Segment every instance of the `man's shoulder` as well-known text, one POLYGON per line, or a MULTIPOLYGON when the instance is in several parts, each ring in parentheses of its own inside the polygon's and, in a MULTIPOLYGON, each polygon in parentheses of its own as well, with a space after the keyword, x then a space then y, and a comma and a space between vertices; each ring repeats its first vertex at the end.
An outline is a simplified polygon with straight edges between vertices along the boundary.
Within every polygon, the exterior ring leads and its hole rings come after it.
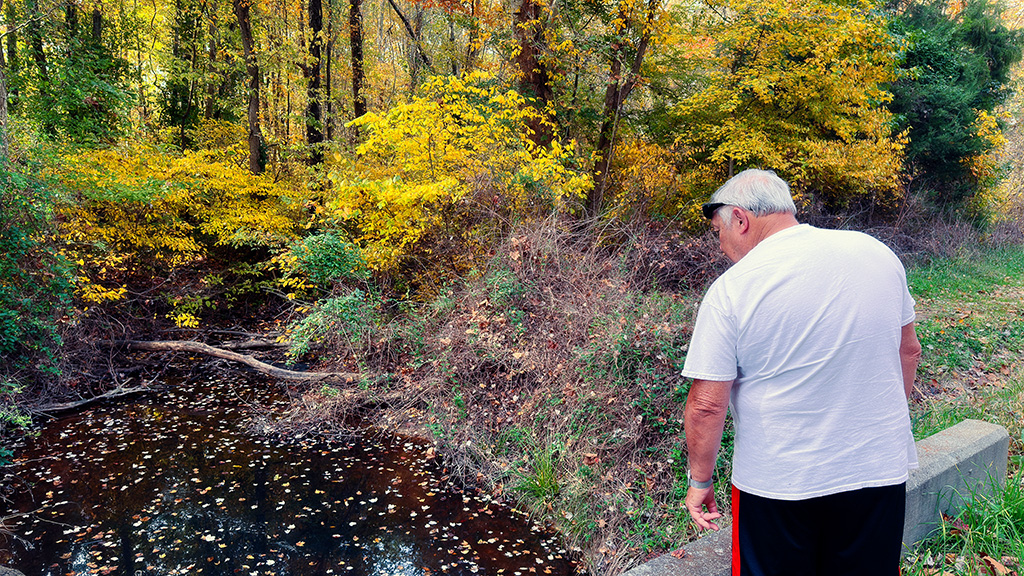
POLYGON ((860 248, 870 248, 892 253, 892 249, 879 239, 865 232, 855 230, 819 228, 809 225, 804 240, 813 243, 824 242, 829 244, 844 245, 860 248))

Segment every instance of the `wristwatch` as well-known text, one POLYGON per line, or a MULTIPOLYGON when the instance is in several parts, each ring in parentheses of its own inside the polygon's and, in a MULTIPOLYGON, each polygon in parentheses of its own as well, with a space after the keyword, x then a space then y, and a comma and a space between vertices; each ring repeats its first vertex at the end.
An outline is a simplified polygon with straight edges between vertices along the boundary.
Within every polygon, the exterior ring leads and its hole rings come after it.
POLYGON ((688 485, 693 488, 698 489, 706 489, 713 485, 713 478, 706 481, 700 481, 694 480, 690 474, 690 470, 688 468, 687 473, 688 485))

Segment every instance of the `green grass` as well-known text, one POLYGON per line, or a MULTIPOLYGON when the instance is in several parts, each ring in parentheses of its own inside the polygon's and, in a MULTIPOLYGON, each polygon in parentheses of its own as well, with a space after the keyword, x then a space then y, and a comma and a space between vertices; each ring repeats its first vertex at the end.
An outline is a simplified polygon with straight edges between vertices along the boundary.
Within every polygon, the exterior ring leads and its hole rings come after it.
POLYGON ((1024 274, 1024 246, 1007 246, 983 250, 978 253, 950 259, 937 260, 925 266, 915 267, 908 271, 908 282, 915 297, 932 298, 959 294, 985 292, 995 286, 1005 285, 1021 278, 1024 274))
POLYGON ((963 495, 968 504, 958 516, 944 520, 936 537, 920 544, 904 561, 902 575, 908 576, 999 574, 990 562, 998 562, 1017 573, 1021 572, 1020 559, 1024 559, 1024 483, 1021 456, 1024 446, 1024 331, 1024 246, 979 251, 970 257, 946 260, 907 271, 912 293, 918 300, 918 335, 925 349, 918 375, 918 389, 923 395, 911 406, 915 437, 921 439, 967 419, 979 419, 1005 426, 1011 437, 1009 477, 1004 488, 995 488, 991 497, 976 493, 963 495))
POLYGON ((526 471, 517 489, 527 493, 537 500, 545 503, 552 502, 557 496, 560 490, 556 456, 556 452, 550 447, 544 447, 535 451, 532 456, 533 461, 530 470, 526 471))
POLYGON ((1012 570, 1019 570, 1020 559, 1024 559, 1024 477, 1019 469, 1016 474, 1007 479, 1005 487, 991 486, 993 494, 989 496, 979 493, 971 493, 963 495, 967 503, 963 512, 955 518, 948 518, 940 525, 938 535, 918 548, 906 558, 902 571, 903 576, 930 576, 944 572, 955 575, 972 576, 979 574, 998 574, 985 568, 988 559, 996 561, 1012 570))
POLYGON ((981 251, 971 256, 936 262, 928 266, 909 270, 908 277, 913 295, 918 299, 917 331, 923 350, 917 385, 923 396, 913 409, 915 437, 922 438, 967 418, 979 418, 996 421, 1012 430, 1019 429, 1019 409, 1021 404, 1020 361, 1024 354, 1024 247, 1011 247, 981 251))

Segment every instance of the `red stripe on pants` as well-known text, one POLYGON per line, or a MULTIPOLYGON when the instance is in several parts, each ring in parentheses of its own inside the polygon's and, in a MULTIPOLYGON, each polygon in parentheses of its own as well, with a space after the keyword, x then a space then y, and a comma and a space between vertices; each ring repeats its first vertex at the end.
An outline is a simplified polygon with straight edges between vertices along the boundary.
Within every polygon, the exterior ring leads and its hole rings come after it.
POLYGON ((732 519, 732 576, 740 576, 741 572, 739 534, 738 530, 740 491, 733 485, 731 489, 732 519))

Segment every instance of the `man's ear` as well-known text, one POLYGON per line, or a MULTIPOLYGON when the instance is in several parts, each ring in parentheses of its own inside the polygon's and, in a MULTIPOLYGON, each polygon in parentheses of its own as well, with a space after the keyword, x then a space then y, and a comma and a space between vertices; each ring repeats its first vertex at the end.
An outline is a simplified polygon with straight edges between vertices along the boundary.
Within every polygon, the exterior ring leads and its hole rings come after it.
POLYGON ((742 234, 747 232, 750 227, 750 223, 749 214, 737 207, 732 207, 732 214, 733 226, 737 227, 739 233, 742 234))

